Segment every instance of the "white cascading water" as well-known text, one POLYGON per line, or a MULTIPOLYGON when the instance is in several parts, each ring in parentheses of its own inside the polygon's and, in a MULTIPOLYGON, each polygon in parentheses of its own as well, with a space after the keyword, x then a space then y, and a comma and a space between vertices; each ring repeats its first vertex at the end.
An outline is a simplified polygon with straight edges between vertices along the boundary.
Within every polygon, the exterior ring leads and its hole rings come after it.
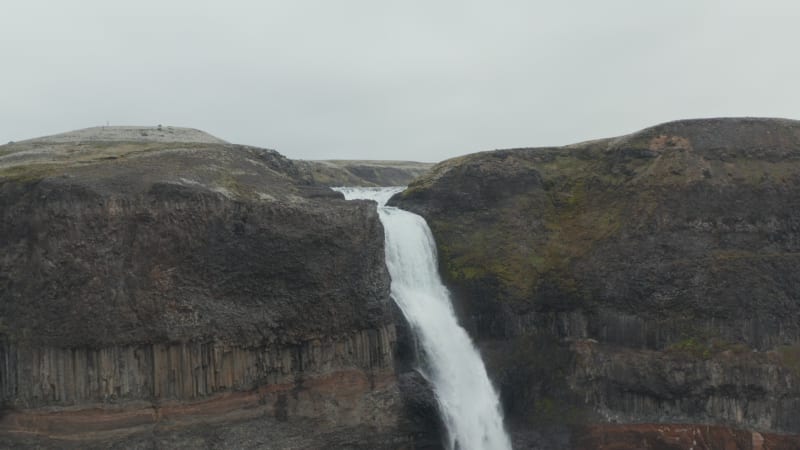
POLYGON ((420 370, 433 386, 448 434, 447 446, 451 449, 468 450, 511 449, 510 441, 505 431, 498 396, 491 383, 479 354, 465 330, 458 323, 450 299, 449 292, 442 282, 438 273, 435 242, 425 220, 418 215, 393 207, 384 206, 389 198, 404 188, 363 188, 343 187, 335 189, 343 193, 346 199, 369 199, 377 202, 379 215, 385 231, 386 262, 391 278, 391 295, 406 317, 424 352, 426 363, 420 370))

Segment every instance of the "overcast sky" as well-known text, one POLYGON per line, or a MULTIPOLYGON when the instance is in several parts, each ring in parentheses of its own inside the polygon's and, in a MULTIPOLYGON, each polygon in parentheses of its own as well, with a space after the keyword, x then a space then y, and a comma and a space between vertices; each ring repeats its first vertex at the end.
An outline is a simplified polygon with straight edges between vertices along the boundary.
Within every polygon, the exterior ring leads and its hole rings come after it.
POLYGON ((800 2, 793 0, 674 0, 534 1, 228 0, 224 1, 0 0, 0 141, 17 140, 97 125, 170 125, 200 128, 228 141, 277 149, 289 157, 307 159, 360 158, 435 161, 470 152, 509 147, 557 145, 623 134, 667 120, 714 116, 770 116, 800 119, 800 2))

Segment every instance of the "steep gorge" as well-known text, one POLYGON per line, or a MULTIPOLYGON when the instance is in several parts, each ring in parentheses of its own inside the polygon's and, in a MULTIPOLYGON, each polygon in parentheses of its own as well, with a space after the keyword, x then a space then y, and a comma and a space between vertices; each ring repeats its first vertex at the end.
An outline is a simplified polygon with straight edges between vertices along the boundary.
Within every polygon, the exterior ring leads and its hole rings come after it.
MULTIPOLYGON (((405 321, 389 299, 389 277, 384 262, 383 231, 373 202, 347 202, 302 166, 271 150, 230 144, 193 129, 113 127, 86 130, 0 146, 0 446, 59 448, 437 448, 441 431, 429 387, 412 368, 416 350, 405 321)), ((776 119, 715 119, 667 123, 626 136, 556 148, 505 150, 468 155, 440 163, 391 202, 425 217, 437 241, 442 275, 454 292, 461 323, 476 340, 503 401, 515 448, 564 449, 702 448, 789 449, 800 448, 800 249, 800 124, 776 119)))

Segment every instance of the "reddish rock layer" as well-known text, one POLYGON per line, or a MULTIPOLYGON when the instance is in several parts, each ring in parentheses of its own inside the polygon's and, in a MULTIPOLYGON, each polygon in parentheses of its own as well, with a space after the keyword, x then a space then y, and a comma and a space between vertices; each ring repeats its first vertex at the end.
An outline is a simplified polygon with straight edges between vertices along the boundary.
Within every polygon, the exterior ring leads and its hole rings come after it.
POLYGON ((588 426, 577 432, 574 444, 576 450, 681 450, 685 449, 702 450, 797 450, 800 446, 800 435, 783 435, 735 429, 721 426, 686 424, 607 424, 588 426))
POLYGON ((303 382, 267 385, 245 392, 227 392, 202 401, 190 402, 172 401, 159 404, 136 403, 118 407, 97 405, 87 408, 40 408, 8 413, 0 419, 0 435, 39 436, 48 438, 74 441, 109 439, 149 430, 155 427, 178 429, 198 424, 241 421, 261 416, 282 421, 298 418, 317 418, 338 426, 368 423, 378 429, 395 425, 368 413, 372 403, 379 401, 387 408, 396 407, 396 396, 392 391, 396 383, 394 375, 387 373, 371 376, 360 370, 348 370, 334 373, 303 382), (335 408, 335 417, 329 415, 331 408, 335 408))

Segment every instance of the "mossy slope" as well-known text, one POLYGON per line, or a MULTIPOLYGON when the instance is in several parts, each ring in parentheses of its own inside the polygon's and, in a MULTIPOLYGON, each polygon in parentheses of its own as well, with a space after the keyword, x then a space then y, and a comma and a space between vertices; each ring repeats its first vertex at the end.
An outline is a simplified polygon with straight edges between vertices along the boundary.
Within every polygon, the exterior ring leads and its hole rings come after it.
MULTIPOLYGON (((393 200, 395 204, 422 213, 429 221, 438 242, 444 275, 456 287, 487 283, 497 287, 494 297, 481 300, 508 303, 521 311, 532 309, 570 309, 608 305, 632 313, 659 316, 675 316, 696 314, 738 316, 754 299, 788 303, 794 313, 800 310, 796 296, 800 276, 791 269, 778 281, 776 266, 789 267, 800 261, 797 224, 800 187, 800 122, 765 119, 720 119, 669 123, 620 138, 588 142, 560 148, 513 149, 473 154, 440 163, 393 200), (725 295, 745 286, 757 291, 747 299, 725 295)), ((763 302, 764 312, 779 311, 763 302)))

